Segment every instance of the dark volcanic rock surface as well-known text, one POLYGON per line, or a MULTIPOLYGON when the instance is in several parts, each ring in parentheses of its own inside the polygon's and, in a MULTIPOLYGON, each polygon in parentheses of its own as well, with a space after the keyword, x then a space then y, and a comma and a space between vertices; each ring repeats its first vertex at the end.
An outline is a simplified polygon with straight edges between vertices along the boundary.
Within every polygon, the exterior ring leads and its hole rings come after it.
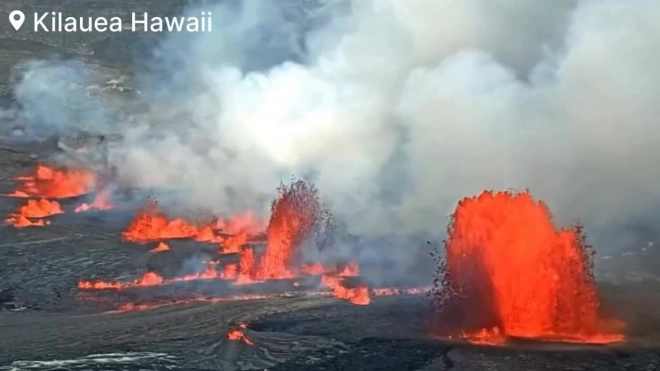
POLYGON ((0 3, 0 19, 6 20, 11 11, 18 9, 26 14, 25 23, 17 33, 7 21, 0 22, 0 92, 9 94, 7 84, 12 68, 23 61, 49 59, 53 57, 82 58, 103 65, 113 65, 119 68, 127 69, 131 65, 135 58, 140 56, 139 51, 145 51, 144 44, 148 39, 144 34, 125 32, 115 33, 79 32, 75 33, 53 32, 34 32, 33 12, 60 12, 74 17, 87 16, 99 16, 110 17, 117 16, 130 22, 131 12, 147 12, 154 16, 164 16, 178 13, 186 0, 147 0, 143 1, 131 0, 71 0, 61 1, 9 0, 0 3))

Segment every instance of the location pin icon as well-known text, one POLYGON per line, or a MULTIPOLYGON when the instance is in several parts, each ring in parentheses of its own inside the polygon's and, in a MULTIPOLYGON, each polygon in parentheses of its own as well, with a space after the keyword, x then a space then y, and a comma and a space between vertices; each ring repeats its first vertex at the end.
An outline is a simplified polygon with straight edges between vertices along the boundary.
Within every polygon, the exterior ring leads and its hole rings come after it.
POLYGON ((16 11, 12 11, 9 15, 9 20, 12 25, 15 29, 17 32, 25 21, 25 15, 22 11, 18 10, 14 10, 16 11))

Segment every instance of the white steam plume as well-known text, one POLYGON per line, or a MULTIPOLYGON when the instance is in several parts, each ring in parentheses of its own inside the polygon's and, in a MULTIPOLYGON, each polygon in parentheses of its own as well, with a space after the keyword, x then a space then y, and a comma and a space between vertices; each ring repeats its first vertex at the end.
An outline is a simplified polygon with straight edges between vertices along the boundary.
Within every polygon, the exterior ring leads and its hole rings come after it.
MULTIPOLYGON (((305 47, 301 47, 294 28, 273 2, 255 0, 236 8, 225 6, 213 10, 215 21, 213 35, 177 36, 167 41, 154 61, 169 78, 158 85, 151 105, 165 124, 158 139, 144 141, 141 128, 133 129, 126 149, 127 162, 121 168, 123 176, 138 179, 156 175, 189 187, 193 203, 225 211, 244 206, 263 208, 280 179, 291 174, 311 176, 338 219, 344 221, 352 233, 368 235, 427 233, 443 235, 448 216, 458 199, 485 189, 528 188, 539 198, 544 199, 562 222, 581 219, 594 231, 620 226, 653 210, 659 198, 660 118, 660 3, 652 0, 559 0, 542 2, 527 0, 359 0, 326 4, 326 13, 315 14, 318 24, 304 34, 305 47)), ((157 75, 144 75, 153 88, 157 75)))

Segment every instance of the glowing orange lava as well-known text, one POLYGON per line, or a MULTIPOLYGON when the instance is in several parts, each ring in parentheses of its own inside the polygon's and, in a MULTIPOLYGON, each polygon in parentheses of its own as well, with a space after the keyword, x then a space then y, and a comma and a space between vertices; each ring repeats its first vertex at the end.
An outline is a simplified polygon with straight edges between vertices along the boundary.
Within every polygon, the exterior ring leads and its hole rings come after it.
POLYGON ((228 339, 234 341, 241 341, 248 345, 254 345, 254 344, 249 338, 248 339, 244 333, 244 329, 247 327, 245 323, 240 323, 238 327, 230 330, 227 335, 228 339))
POLYGON ((238 275, 236 278, 236 282, 240 284, 251 283, 253 280, 255 261, 254 251, 251 247, 247 247, 242 251, 238 269, 238 275))
POLYGON ((260 262, 259 268, 256 274, 256 279, 277 279, 292 278, 298 273, 294 271, 294 261, 296 250, 304 240, 313 232, 322 209, 316 189, 302 180, 295 182, 289 186, 281 185, 278 189, 278 197, 271 203, 271 214, 267 230, 267 247, 265 253, 260 262))
MULTIPOLYGON (((190 274, 180 277, 165 279, 155 272, 150 272, 146 273, 140 278, 134 281, 130 282, 103 281, 99 280, 93 281, 80 281, 77 288, 88 290, 118 290, 135 287, 145 287, 165 285, 177 282, 220 279, 227 280, 233 280, 238 284, 252 284, 257 282, 249 278, 249 273, 242 271, 245 269, 235 264, 229 264, 223 269, 218 269, 218 262, 207 262, 207 268, 201 272, 190 274)), ((354 263, 350 263, 341 273, 332 273, 322 274, 322 284, 332 290, 332 294, 337 298, 348 301, 357 305, 368 305, 370 302, 370 293, 369 289, 366 285, 362 284, 355 287, 348 287, 343 283, 343 279, 348 276, 353 276, 356 272, 351 270, 349 267, 357 267, 354 263)), ((252 264, 247 264, 248 269, 252 267, 252 264)), ((390 295, 394 295, 392 290, 390 295)))
POLYGON ((111 201, 111 193, 109 189, 102 189, 96 196, 94 200, 90 204, 84 203, 76 208, 74 211, 77 213, 86 211, 94 209, 97 210, 108 210, 113 208, 111 201))
POLYGON ((510 337, 571 342, 600 343, 616 342, 624 339, 615 321, 605 320, 600 314, 599 301, 592 272, 592 250, 585 242, 581 227, 559 230, 553 226, 549 211, 545 204, 535 201, 529 193, 484 192, 477 197, 467 198, 459 202, 448 229, 449 237, 445 245, 446 261, 440 264, 436 292, 441 311, 441 322, 457 324, 461 329, 448 336, 458 335, 478 343, 500 344, 510 337))
POLYGON ((354 277, 359 275, 359 269, 356 262, 349 262, 341 271, 336 274, 327 273, 322 275, 322 283, 333 291, 335 297, 348 301, 356 305, 367 305, 371 302, 369 289, 365 284, 360 284, 355 287, 347 287, 344 283, 344 277, 354 277))
POLYGON ((240 231, 236 234, 222 237, 222 236, 218 237, 220 244, 220 251, 226 253, 236 253, 241 252, 243 247, 247 244, 250 238, 250 234, 248 234, 248 231, 240 231))
POLYGON ((335 297, 349 301, 354 304, 359 305, 366 305, 370 304, 369 288, 364 285, 361 285, 354 288, 349 288, 344 285, 341 277, 329 275, 323 275, 322 280, 323 284, 332 290, 335 297))
POLYGON ((90 193, 94 188, 96 183, 96 179, 93 173, 80 170, 62 170, 54 169, 45 165, 38 165, 35 174, 16 178, 19 181, 23 183, 20 189, 7 196, 26 198, 29 197, 62 198, 74 197, 90 193))
POLYGON ((81 281, 77 286, 82 289, 111 289, 118 290, 133 287, 161 285, 182 281, 219 279, 232 281, 237 285, 247 285, 272 280, 297 278, 300 274, 321 276, 321 281, 335 297, 361 305, 370 304, 370 291, 366 285, 345 285, 344 277, 360 275, 357 262, 350 262, 340 269, 328 270, 318 262, 303 264, 299 262, 304 242, 318 231, 319 221, 328 216, 319 200, 316 189, 302 180, 287 186, 281 185, 278 189, 278 196, 271 205, 271 214, 265 235, 262 222, 251 213, 238 215, 227 220, 215 220, 200 227, 195 226, 180 218, 170 219, 160 212, 158 202, 150 201, 140 210, 123 234, 125 240, 143 243, 151 241, 160 241, 151 252, 168 251, 169 247, 164 241, 175 238, 188 238, 203 242, 217 243, 221 253, 239 253, 239 262, 224 265, 219 261, 207 261, 201 272, 166 280, 152 271, 141 278, 131 282, 81 281), (262 236, 266 239, 265 251, 259 255, 255 250, 254 238, 262 236))
POLYGON ((22 206, 14 213, 9 216, 5 221, 13 225, 18 228, 21 228, 31 226, 43 226, 49 224, 49 222, 44 220, 30 220, 33 219, 41 219, 50 216, 63 213, 61 206, 58 202, 45 199, 40 199, 38 200, 28 200, 26 204, 22 206))
POLYGON ((158 202, 152 200, 147 202, 137 214, 122 235, 125 240, 140 243, 180 238, 188 238, 204 242, 219 243, 221 252, 239 252, 242 245, 248 242, 249 238, 261 230, 260 223, 249 214, 234 216, 229 221, 217 220, 198 227, 180 218, 170 219, 160 211, 158 202), (224 236, 219 234, 224 232, 224 236))
POLYGON ((159 207, 157 201, 148 201, 145 205, 138 213, 126 230, 122 234, 124 239, 128 241, 139 242, 148 242, 158 240, 180 238, 192 238, 198 234, 197 228, 189 224, 181 218, 170 220, 163 214, 159 211, 159 207))
POLYGON ((265 228, 264 222, 253 213, 249 212, 245 212, 234 215, 228 220, 217 220, 215 223, 215 229, 222 231, 228 234, 235 235, 235 234, 244 233, 251 236, 257 235, 263 232, 265 228))
POLYGON ((117 290, 135 287, 144 287, 164 285, 170 284, 176 282, 182 282, 200 280, 223 279, 232 279, 235 277, 228 277, 224 270, 216 270, 216 264, 208 262, 206 269, 198 273, 194 273, 179 277, 169 279, 165 279, 157 273, 153 272, 148 272, 138 279, 134 281, 130 282, 104 281, 100 280, 90 281, 79 281, 78 288, 87 290, 94 289, 98 290, 111 289, 117 290))
POLYGON ((170 250, 169 246, 165 243, 164 242, 160 242, 156 247, 150 250, 150 252, 161 252, 170 250))
POLYGON ((129 283, 115 282, 109 282, 97 280, 98 281, 80 281, 78 284, 78 288, 85 289, 122 289, 130 287, 141 286, 155 286, 164 284, 164 280, 159 274, 152 272, 147 272, 139 279, 135 281, 129 283))
POLYGON ((242 251, 244 247, 249 241, 262 234, 265 229, 263 221, 250 212, 246 213, 233 215, 229 220, 217 220, 215 223, 215 230, 220 231, 225 235, 217 236, 212 240, 220 243, 220 251, 224 253, 238 253, 242 251))

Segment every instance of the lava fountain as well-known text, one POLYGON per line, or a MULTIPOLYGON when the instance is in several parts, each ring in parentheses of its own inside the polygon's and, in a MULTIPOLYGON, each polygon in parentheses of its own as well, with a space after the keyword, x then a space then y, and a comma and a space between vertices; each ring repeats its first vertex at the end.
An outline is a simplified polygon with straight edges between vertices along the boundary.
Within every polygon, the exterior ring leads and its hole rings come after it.
POLYGON ((34 174, 15 178, 23 184, 20 189, 6 196, 24 198, 33 197, 56 198, 67 198, 80 196, 89 193, 95 188, 96 182, 96 178, 94 174, 86 171, 66 169, 62 170, 49 167, 45 165, 38 165, 34 174))
POLYGON ((254 343, 244 334, 244 330, 245 328, 246 330, 247 326, 246 324, 241 322, 237 328, 230 329, 230 330, 227 334, 227 338, 232 341, 241 341, 248 345, 254 345, 254 343))
POLYGON ((323 206, 319 199, 318 193, 315 187, 300 179, 289 186, 281 185, 278 189, 278 197, 271 203, 271 214, 267 229, 267 248, 261 260, 256 279, 282 279, 294 277, 297 272, 293 272, 297 250, 306 239, 312 236, 315 231, 324 211, 323 206))
POLYGON ((40 199, 38 200, 28 200, 26 204, 22 206, 14 213, 13 213, 4 221, 11 224, 18 228, 22 228, 30 226, 44 226, 50 223, 42 218, 63 213, 61 206, 57 201, 50 201, 46 199, 40 199))
POLYGON ((527 192, 518 193, 486 191, 476 197, 466 198, 459 202, 448 228, 448 238, 444 246, 444 256, 439 262, 434 291, 436 304, 440 311, 436 333, 443 336, 464 338, 474 343, 501 344, 512 338, 588 343, 609 343, 623 340, 620 322, 602 317, 593 274, 593 250, 586 242, 580 226, 567 229, 557 229, 553 224, 549 210, 544 203, 537 201, 527 192), (449 323, 460 328, 449 328, 449 323))
POLYGON ((157 201, 149 200, 138 213, 127 228, 122 234, 123 239, 128 241, 144 243, 156 240, 183 238, 191 238, 196 236, 200 233, 197 228, 191 225, 181 218, 170 220, 162 213, 159 210, 159 205, 157 201))

